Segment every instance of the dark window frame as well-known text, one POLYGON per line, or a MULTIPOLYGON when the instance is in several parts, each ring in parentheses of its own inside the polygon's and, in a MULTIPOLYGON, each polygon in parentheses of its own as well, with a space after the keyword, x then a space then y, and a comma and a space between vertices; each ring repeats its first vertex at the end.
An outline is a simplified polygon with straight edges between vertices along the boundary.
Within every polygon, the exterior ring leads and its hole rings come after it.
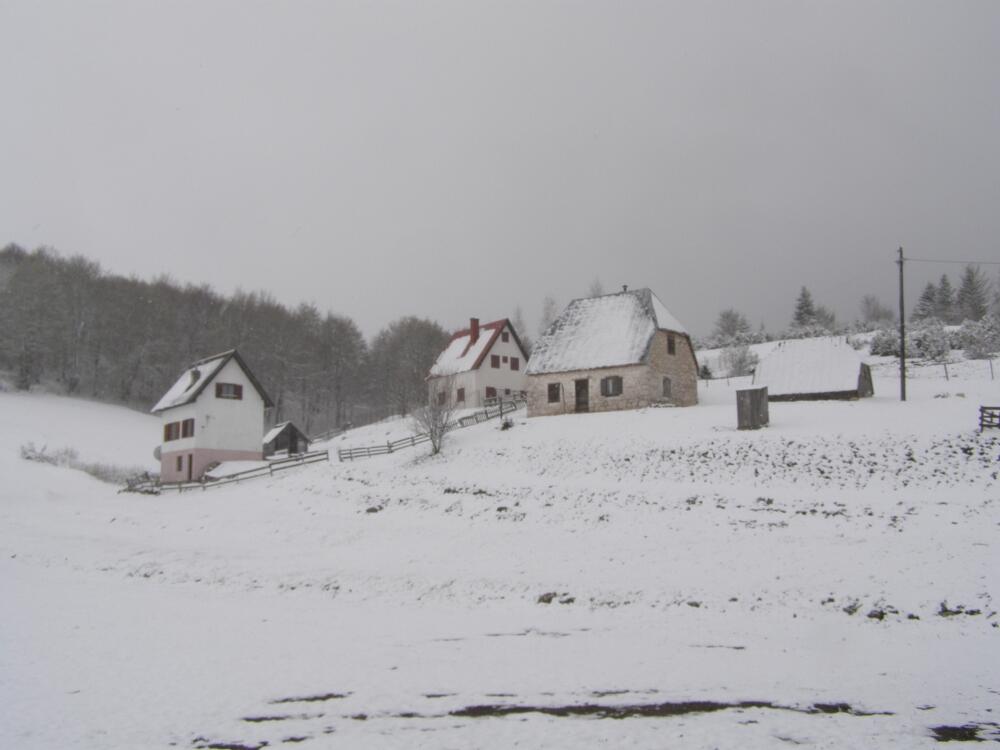
POLYGON ((499 369, 501 364, 500 359, 500 355, 495 355, 491 355, 491 368, 495 369, 499 369))
POLYGON ((164 425, 164 442, 169 442, 180 439, 181 431, 181 422, 172 422, 164 425))
POLYGON ((511 371, 520 371, 520 361, 518 357, 510 357, 510 367, 511 371))
POLYGON ((456 398, 457 403, 465 403, 465 388, 463 387, 457 389, 456 398))
POLYGON ((674 334, 668 333, 667 336, 667 351, 668 355, 676 355, 676 338, 674 334))
POLYGON ((502 342, 506 343, 509 342, 509 336, 510 338, 509 332, 505 331, 504 330, 501 334, 501 338, 502 342))
POLYGON ((242 400, 243 394, 243 388, 241 384, 219 382, 215 382, 215 394, 216 398, 232 400, 242 400))
POLYGON ((189 418, 181 421, 181 438, 188 438, 194 436, 195 422, 194 418, 189 418))
POLYGON ((613 375, 602 378, 600 382, 600 392, 603 397, 614 397, 621 396, 623 392, 623 379, 621 376, 613 375))
POLYGON ((561 383, 556 382, 554 383, 549 383, 547 387, 547 403, 559 403, 561 400, 561 383))

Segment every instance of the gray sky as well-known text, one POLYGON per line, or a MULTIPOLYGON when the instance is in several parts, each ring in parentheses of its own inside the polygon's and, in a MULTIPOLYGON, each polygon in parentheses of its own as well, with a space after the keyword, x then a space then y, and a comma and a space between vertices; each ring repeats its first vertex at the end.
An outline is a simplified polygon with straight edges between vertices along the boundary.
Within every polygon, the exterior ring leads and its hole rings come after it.
MULTIPOLYGON (((730 305, 775 329, 785 326, 802 283, 842 318, 854 318, 860 296, 871 291, 892 303, 895 293, 894 249, 901 244, 915 257, 1000 259, 1000 2, 546 2, 222 2, 56 2, 0 0, 0 244, 47 245, 94 258, 110 271, 209 283, 220 291, 265 288, 286 304, 308 301, 354 317, 367 335, 401 314, 428 316, 452 328, 470 316, 503 317, 520 304, 532 329, 546 293, 565 303, 599 277, 606 287, 649 285, 694 333, 708 333, 719 310, 730 305)), ((961 267, 912 266, 911 301, 929 277, 961 267)))

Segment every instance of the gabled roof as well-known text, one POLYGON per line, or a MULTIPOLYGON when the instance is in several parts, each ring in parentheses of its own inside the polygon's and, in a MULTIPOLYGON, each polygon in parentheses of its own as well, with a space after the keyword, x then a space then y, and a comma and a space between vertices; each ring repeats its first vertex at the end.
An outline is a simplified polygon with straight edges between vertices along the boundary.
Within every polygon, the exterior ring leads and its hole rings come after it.
POLYGON ((573 300, 535 344, 526 370, 529 375, 648 363, 651 342, 657 330, 665 330, 687 335, 683 326, 666 308, 650 289, 645 288, 573 300))
POLYGON ((272 400, 237 351, 234 349, 199 360, 191 364, 153 408, 151 413, 157 413, 194 402, 209 384, 230 360, 235 360, 263 399, 266 408, 274 405, 272 400))
POLYGON ((285 421, 274 426, 266 433, 261 443, 265 445, 276 439, 282 432, 286 430, 297 433, 303 437, 308 438, 305 434, 290 421, 285 421))
POLYGON ((814 393, 834 393, 856 391, 859 387, 859 377, 863 361, 859 354, 842 338, 825 337, 782 341, 757 365, 753 381, 755 385, 768 386, 768 396, 777 396, 814 393))
POLYGON ((479 339, 474 343, 471 339, 471 329, 463 329, 454 333, 448 345, 439 356, 430 370, 429 377, 435 377, 453 375, 479 368, 493 345, 505 327, 509 329, 522 355, 527 359, 526 352, 509 320, 507 318, 480 325, 479 339))

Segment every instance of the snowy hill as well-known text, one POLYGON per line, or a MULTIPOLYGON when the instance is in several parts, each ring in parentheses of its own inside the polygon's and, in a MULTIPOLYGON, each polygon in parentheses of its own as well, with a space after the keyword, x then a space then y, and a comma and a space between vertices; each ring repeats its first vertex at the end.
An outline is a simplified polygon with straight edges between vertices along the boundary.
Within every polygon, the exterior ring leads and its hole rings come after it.
MULTIPOLYGON (((771 428, 758 432, 735 431, 734 381, 702 384, 699 407, 516 420, 505 432, 495 422, 455 431, 437 458, 420 448, 366 461, 323 464, 212 492, 154 497, 122 495, 80 473, 3 458, 17 491, 0 491, 0 580, 8 611, 0 633, 0 728, 18 748, 244 747, 513 747, 773 747, 795 742, 816 747, 932 747, 937 727, 973 726, 982 738, 996 737, 997 622, 1000 438, 974 432, 978 404, 999 401, 997 384, 972 371, 946 382, 937 367, 912 383, 910 403, 900 404, 889 371, 876 380, 876 397, 859 402, 771 404, 771 428)), ((137 431, 96 428, 110 456, 140 440, 137 431)), ((403 425, 387 423, 354 431, 351 444, 396 438, 403 425)), ((6 454, 24 439, 0 423, 0 442, 6 454)), ((109 408, 56 399, 44 408, 109 408)))

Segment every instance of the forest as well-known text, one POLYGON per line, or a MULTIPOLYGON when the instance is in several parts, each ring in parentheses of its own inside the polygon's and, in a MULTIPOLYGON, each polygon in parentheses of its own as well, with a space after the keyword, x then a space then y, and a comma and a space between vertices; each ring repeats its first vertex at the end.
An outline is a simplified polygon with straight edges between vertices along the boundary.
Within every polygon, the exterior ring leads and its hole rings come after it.
POLYGON ((303 304, 291 310, 263 292, 242 292, 224 296, 205 285, 181 285, 165 276, 149 281, 106 273, 99 265, 81 256, 63 257, 49 248, 29 251, 13 243, 0 250, 0 369, 10 373, 12 386, 23 390, 44 382, 68 393, 148 410, 191 361, 237 347, 276 403, 270 417, 274 423, 290 419, 311 435, 344 425, 370 422, 392 414, 406 414, 425 400, 425 375, 450 335, 435 322, 410 316, 393 321, 368 342, 350 317, 303 304))

